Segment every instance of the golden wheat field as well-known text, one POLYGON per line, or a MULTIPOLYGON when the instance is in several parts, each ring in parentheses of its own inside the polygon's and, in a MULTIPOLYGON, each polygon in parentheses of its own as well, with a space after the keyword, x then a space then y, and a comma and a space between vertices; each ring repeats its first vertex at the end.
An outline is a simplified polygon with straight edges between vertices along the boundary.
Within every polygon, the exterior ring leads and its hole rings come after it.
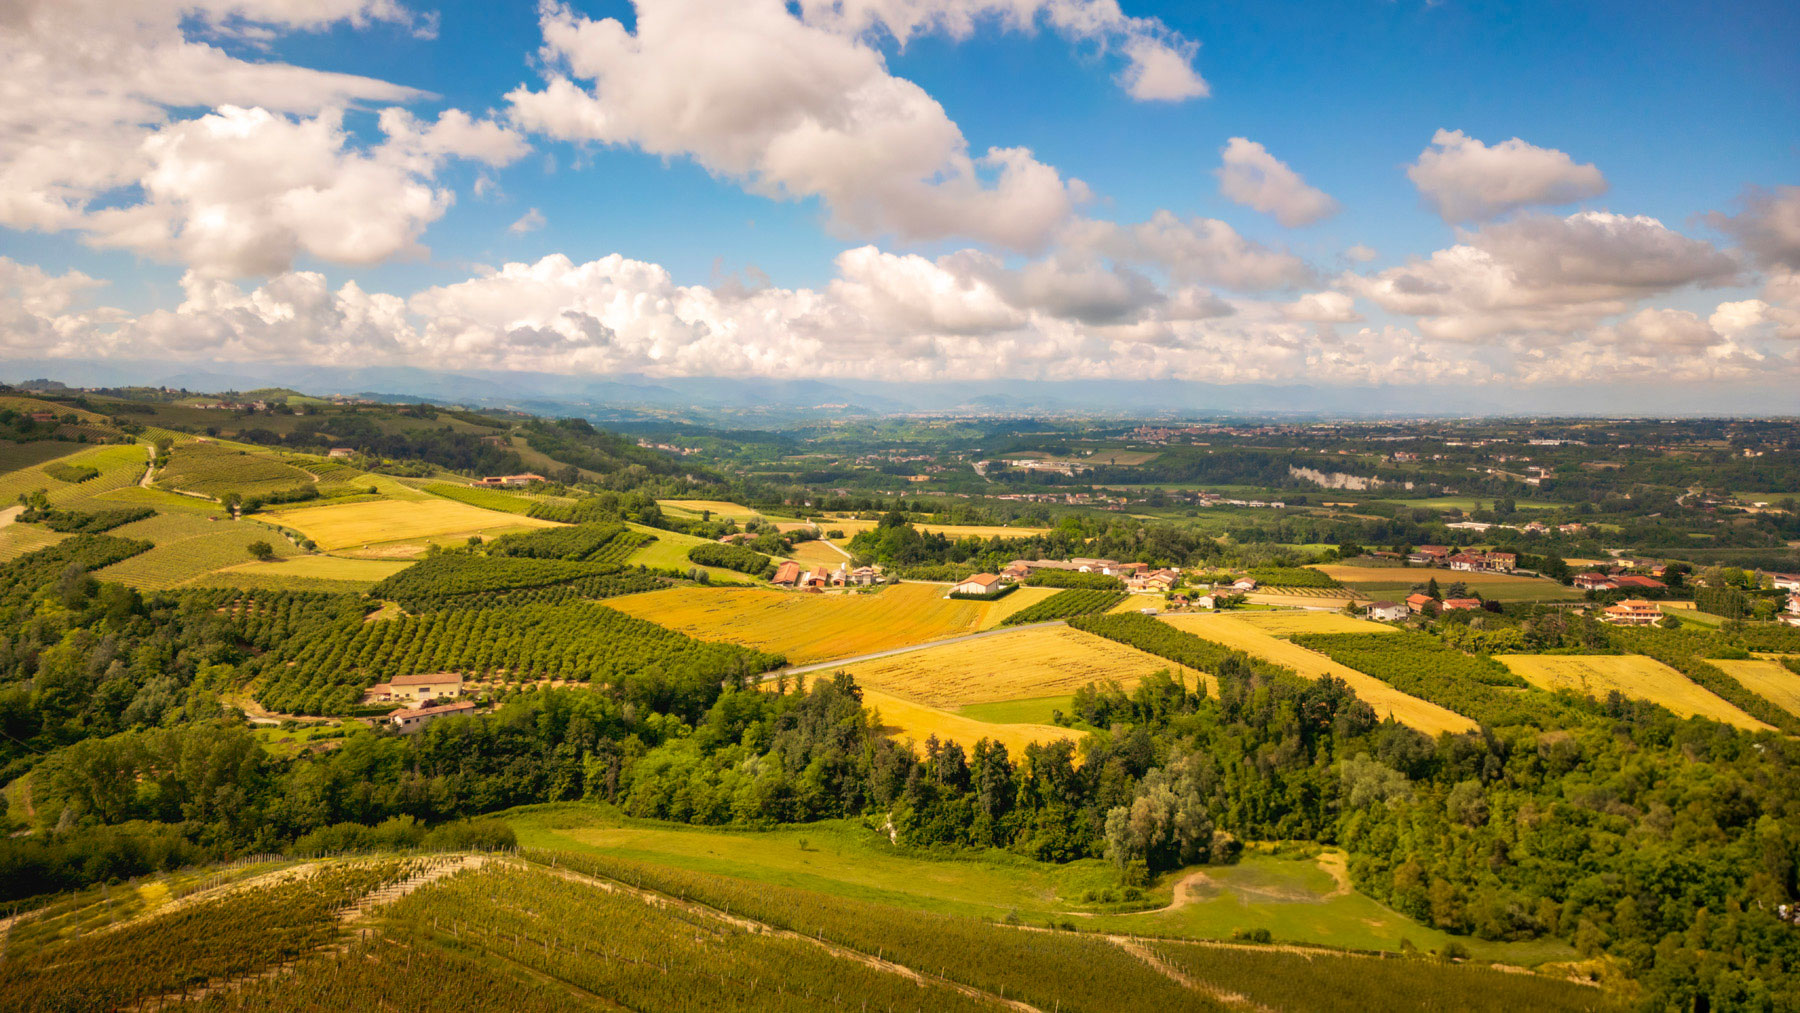
POLYGON ((921 743, 934 734, 941 740, 956 741, 968 752, 982 739, 999 742, 1006 747, 1010 756, 1018 758, 1032 742, 1046 743, 1060 739, 1079 739, 1083 732, 1052 725, 987 723, 918 704, 872 689, 864 688, 864 705, 879 712, 882 729, 898 738, 909 738, 921 743))
MULTIPOLYGON (((1112 680, 1129 689, 1146 675, 1173 667, 1170 661, 1064 625, 1021 629, 986 638, 887 657, 845 666, 860 684, 925 706, 952 709, 966 705, 1069 694, 1089 683, 1112 680)), ((1216 688, 1209 676, 1198 676, 1214 696, 1216 688)), ((1189 671, 1184 675, 1191 686, 1197 674, 1189 671)))
POLYGON ((412 565, 405 561, 346 558, 326 555, 300 555, 266 563, 253 561, 224 568, 221 572, 246 572, 265 577, 356 582, 372 585, 412 565))
POLYGON ((713 519, 725 519, 741 521, 760 515, 758 511, 729 501, 706 500, 679 500, 666 499, 656 501, 666 511, 686 515, 698 516, 704 511, 709 511, 713 519))
POLYGON ((824 566, 834 570, 841 564, 849 563, 848 557, 821 539, 795 543, 791 553, 783 557, 800 563, 808 567, 824 566))
POLYGON ((1533 685, 1551 691, 1569 689, 1602 699, 1611 691, 1657 703, 1681 717, 1702 716, 1750 730, 1771 730, 1771 726, 1754 718, 1687 678, 1683 673, 1642 655, 1499 655, 1495 658, 1533 685))
POLYGON ((1778 661, 1765 658, 1755 658, 1744 660, 1715 659, 1710 662, 1734 678, 1752 692, 1792 714, 1800 715, 1800 675, 1788 669, 1778 661))
POLYGON ((1272 611, 1268 612, 1233 612, 1229 618, 1278 636, 1301 634, 1361 633, 1390 633, 1395 631, 1390 626, 1333 612, 1272 611))
POLYGON ((501 528, 512 529, 558 526, 552 522, 486 510, 455 501, 426 496, 417 500, 380 500, 270 512, 267 517, 275 523, 297 530, 326 550, 331 550, 416 539, 492 532, 501 528))
POLYGON ((1171 614, 1164 619, 1184 631, 1293 669, 1303 676, 1315 679, 1328 674, 1343 680, 1382 717, 1392 716, 1400 722, 1433 736, 1443 731, 1458 732, 1474 730, 1477 723, 1450 710, 1401 692, 1385 682, 1334 661, 1321 654, 1302 648, 1245 620, 1253 614, 1202 614, 1171 614))
POLYGON ((1049 596, 1051 589, 1023 588, 995 602, 948 601, 941 585, 907 583, 891 586, 872 594, 808 594, 759 589, 685 587, 609 599, 608 606, 703 639, 718 640, 784 654, 793 665, 830 660, 922 643, 988 628, 1013 611, 1049 596))

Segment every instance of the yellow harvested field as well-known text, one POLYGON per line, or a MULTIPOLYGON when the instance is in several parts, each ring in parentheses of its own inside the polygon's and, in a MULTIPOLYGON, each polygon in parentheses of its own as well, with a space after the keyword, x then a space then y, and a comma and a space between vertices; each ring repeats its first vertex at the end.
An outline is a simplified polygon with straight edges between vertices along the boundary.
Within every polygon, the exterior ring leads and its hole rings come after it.
POLYGON ((556 523, 492 511, 436 497, 408 501, 384 500, 278 511, 268 515, 272 522, 298 530, 326 550, 330 550, 415 539, 485 533, 500 528, 556 527, 556 523))
POLYGON ((1534 686, 1551 691, 1567 689, 1602 699, 1614 689, 1624 695, 1659 703, 1680 717, 1701 716, 1749 730, 1772 730, 1771 726, 1752 717, 1724 699, 1717 697, 1679 672, 1651 658, 1639 655, 1496 655, 1497 659, 1534 686))
POLYGON ((946 600, 943 585, 904 583, 870 594, 809 594, 760 589, 685 587, 608 599, 608 606, 703 639, 722 641, 784 654, 792 665, 826 661, 927 642, 985 629, 1012 611, 1048 596, 1048 589, 1023 589, 994 602, 946 600))
POLYGON ((1251 592, 1246 595, 1246 600, 1253 604, 1262 604, 1290 608, 1320 608, 1341 609, 1356 602, 1365 602, 1371 599, 1366 595, 1358 595, 1353 592, 1347 594, 1319 595, 1309 595, 1287 594, 1276 592, 1251 592))
POLYGON ((808 567, 823 566, 834 570, 841 564, 849 563, 848 557, 824 541, 816 540, 795 543, 793 552, 782 558, 798 562, 808 567))
POLYGON ((1401 692, 1387 683, 1287 641, 1245 620, 1250 614, 1201 614, 1171 614, 1164 619, 1178 628, 1201 637, 1293 669, 1304 677, 1315 679, 1328 674, 1343 680, 1383 718, 1391 715, 1398 721, 1428 734, 1470 731, 1478 727, 1474 721, 1440 706, 1401 692))
POLYGON ((987 723, 906 701, 879 691, 865 688, 863 692, 865 706, 879 711, 883 731, 896 737, 922 743, 930 736, 959 743, 969 753, 982 738, 1003 744, 1011 757, 1019 758, 1030 743, 1046 743, 1061 739, 1078 740, 1084 734, 1075 730, 1052 725, 987 723))
MULTIPOLYGON (((860 684, 916 703, 942 709, 954 709, 966 705, 1069 694, 1089 683, 1114 680, 1129 690, 1145 675, 1175 667, 1168 660, 1064 625, 1018 630, 969 642, 948 645, 845 666, 860 684)), ((1210 676, 1200 676, 1212 696, 1217 694, 1210 676)), ((1188 672, 1184 674, 1191 686, 1196 673, 1188 672)))
POLYGON ((714 519, 726 519, 740 521, 761 515, 758 511, 729 501, 703 500, 678 500, 667 499, 656 501, 664 510, 687 515, 699 516, 704 511, 709 511, 714 519))
POLYGON ((1251 625, 1275 635, 1351 633, 1390 633, 1395 631, 1390 626, 1333 612, 1303 612, 1282 611, 1278 612, 1237 612, 1230 615, 1233 620, 1251 625))
POLYGON ((264 576, 359 582, 373 584, 414 564, 402 561, 346 558, 326 555, 302 555, 267 563, 254 561, 224 568, 221 572, 250 572, 264 576))
POLYGON ((1743 660, 1714 659, 1709 662, 1724 671, 1752 692, 1792 714, 1800 716, 1800 675, 1788 669, 1778 661, 1765 658, 1754 658, 1743 660))

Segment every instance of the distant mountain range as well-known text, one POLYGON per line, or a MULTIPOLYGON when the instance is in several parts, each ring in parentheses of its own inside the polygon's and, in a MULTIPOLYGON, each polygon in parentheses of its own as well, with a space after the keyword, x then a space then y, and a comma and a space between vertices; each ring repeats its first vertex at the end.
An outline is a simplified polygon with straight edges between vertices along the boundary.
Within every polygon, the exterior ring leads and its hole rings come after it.
POLYGON ((1716 385, 1506 388, 1469 385, 1367 387, 1252 384, 1221 385, 1169 380, 1026 381, 1012 380, 923 383, 718 377, 655 378, 631 374, 597 377, 528 372, 482 371, 445 372, 407 367, 346 368, 302 365, 36 359, 0 362, 0 378, 13 383, 44 376, 75 386, 162 386, 211 392, 281 385, 313 393, 393 397, 619 421, 660 419, 766 425, 826 418, 917 413, 990 415, 1075 414, 1138 418, 1242 416, 1357 418, 1522 415, 1590 416, 1800 415, 1800 396, 1787 386, 1716 385))

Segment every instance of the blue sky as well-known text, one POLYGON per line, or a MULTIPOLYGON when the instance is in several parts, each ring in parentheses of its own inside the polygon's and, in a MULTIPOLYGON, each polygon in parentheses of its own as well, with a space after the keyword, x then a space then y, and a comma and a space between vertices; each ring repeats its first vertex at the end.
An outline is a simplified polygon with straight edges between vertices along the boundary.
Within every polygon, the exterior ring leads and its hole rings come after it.
POLYGON ((1625 385, 1681 375, 1730 385, 1800 371, 1800 10, 1791 4, 1690 4, 1390 2, 1190 4, 1031 0, 1032 24, 1003 24, 998 0, 776 0, 403 5, 387 0, 30 1, 24 30, 0 46, 0 68, 26 92, 74 98, 0 116, 0 318, 4 357, 181 357, 628 373, 1070 379, 1077 376, 1364 383, 1400 377, 1509 386, 1572 378, 1625 385), (1221 191, 1221 151, 1237 137, 1268 197, 1260 210, 1221 191), (1455 131, 1430 182, 1408 178, 1440 130, 1455 131), (976 162, 990 148, 1022 149, 1005 164, 976 162), (471 126, 433 133, 440 115, 471 126))

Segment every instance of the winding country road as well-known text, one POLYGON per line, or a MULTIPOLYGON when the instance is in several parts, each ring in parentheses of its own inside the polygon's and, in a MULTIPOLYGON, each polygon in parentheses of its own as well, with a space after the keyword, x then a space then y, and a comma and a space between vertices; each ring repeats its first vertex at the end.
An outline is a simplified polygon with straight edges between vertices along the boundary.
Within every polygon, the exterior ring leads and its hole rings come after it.
POLYGON ((1008 626, 869 653, 799 666, 793 666, 769 673, 764 677, 765 681, 781 676, 808 673, 908 653, 991 637, 1015 631, 1059 625, 1063 625, 1062 619, 1043 622, 1008 626))

